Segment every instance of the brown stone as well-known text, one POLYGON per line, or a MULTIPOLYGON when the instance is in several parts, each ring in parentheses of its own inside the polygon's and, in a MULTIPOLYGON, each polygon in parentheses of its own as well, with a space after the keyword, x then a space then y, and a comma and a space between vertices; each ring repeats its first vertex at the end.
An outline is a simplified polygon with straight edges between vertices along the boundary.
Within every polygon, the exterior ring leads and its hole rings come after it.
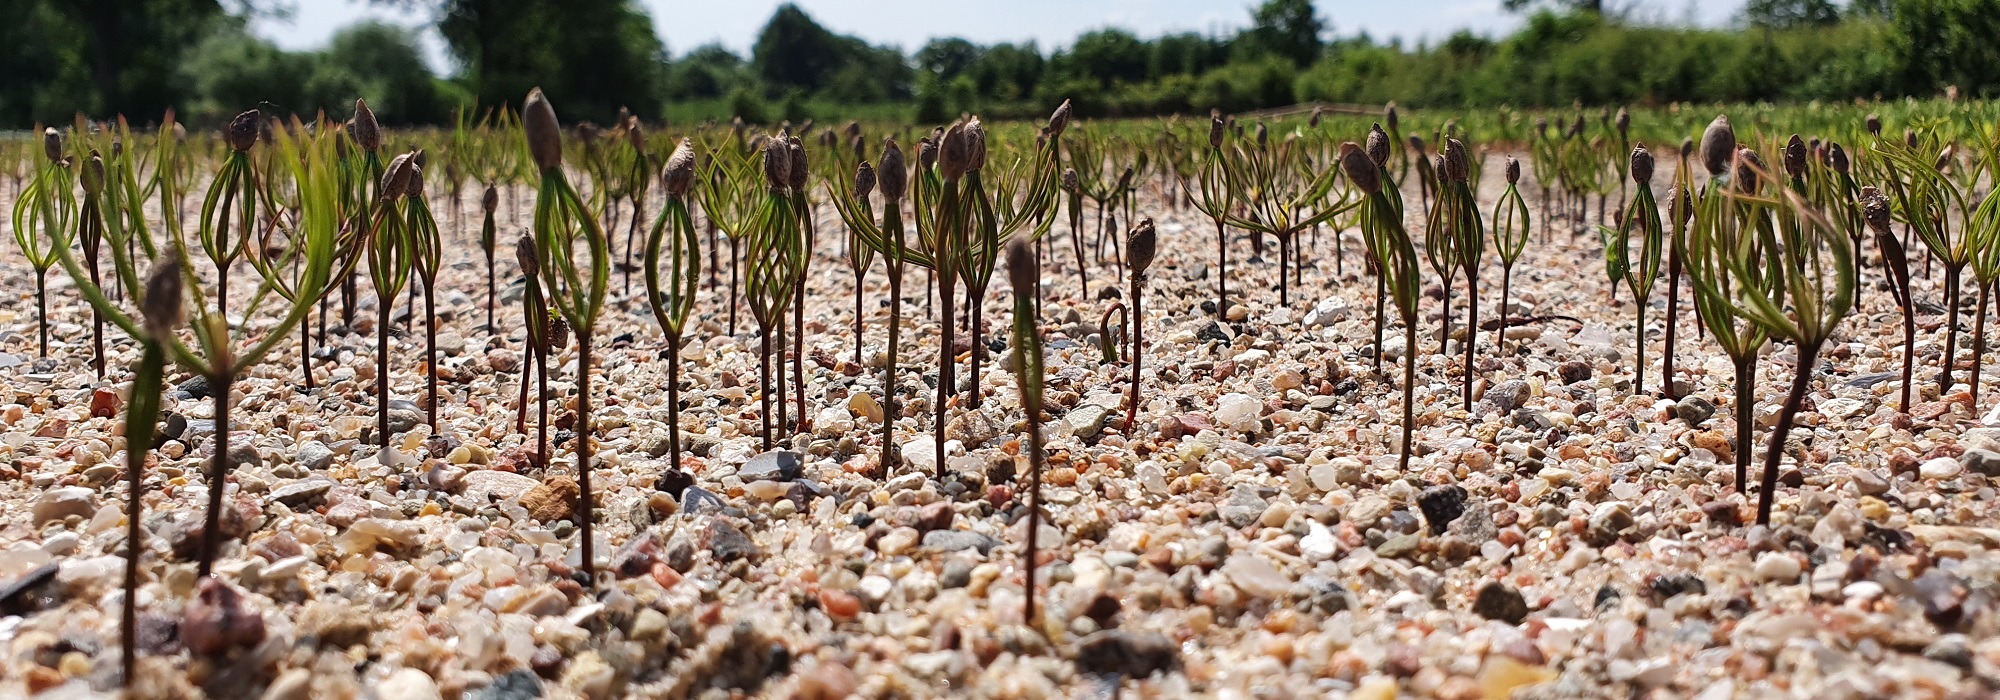
POLYGON ((544 479, 542 483, 530 489, 520 497, 520 504, 528 510, 531 516, 544 523, 567 519, 572 515, 580 490, 576 482, 566 475, 553 475, 544 479))

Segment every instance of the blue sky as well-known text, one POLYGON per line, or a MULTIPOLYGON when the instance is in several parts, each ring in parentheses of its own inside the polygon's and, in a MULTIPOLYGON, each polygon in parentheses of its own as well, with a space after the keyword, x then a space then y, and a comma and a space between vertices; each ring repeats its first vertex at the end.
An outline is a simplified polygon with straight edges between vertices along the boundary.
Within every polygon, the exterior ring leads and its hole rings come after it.
MULTIPOLYGON (((1045 50, 1065 45, 1084 31, 1113 26, 1129 29, 1146 38, 1180 30, 1207 33, 1231 32, 1248 24, 1252 0, 988 0, 980 3, 957 0, 795 0, 803 9, 833 31, 913 51, 931 37, 960 36, 981 43, 1034 40, 1045 50)), ((1315 0, 1315 5, 1337 35, 1348 36, 1364 31, 1379 40, 1397 36, 1407 43, 1438 40, 1461 28, 1496 36, 1516 27, 1520 19, 1500 9, 1500 0, 1315 0)), ((782 0, 642 0, 671 53, 678 55, 702 44, 717 42, 745 54, 756 34, 782 0)), ((289 18, 260 18, 251 29, 287 49, 321 48, 338 28, 362 19, 379 19, 406 26, 424 25, 424 14, 384 7, 361 0, 297 0, 289 18)), ((1730 23, 1745 0, 1612 0, 1608 4, 1649 20, 1715 26, 1730 23)), ((425 47, 435 70, 451 70, 441 40, 427 31, 425 47)))

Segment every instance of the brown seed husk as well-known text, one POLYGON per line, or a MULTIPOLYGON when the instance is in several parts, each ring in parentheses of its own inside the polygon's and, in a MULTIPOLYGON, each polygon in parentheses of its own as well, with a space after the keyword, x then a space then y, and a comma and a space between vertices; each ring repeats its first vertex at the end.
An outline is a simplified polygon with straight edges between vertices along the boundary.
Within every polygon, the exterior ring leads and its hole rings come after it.
POLYGON ((866 200, 872 192, 876 184, 876 176, 873 166, 865 160, 859 163, 854 177, 853 190, 856 200, 866 200))
POLYGON ((695 168, 695 158, 691 140, 682 138, 668 159, 664 171, 663 186, 668 196, 674 197, 683 196, 691 189, 695 168))
POLYGON ((1369 156, 1362 152, 1359 146, 1350 142, 1342 143, 1340 150, 1341 165, 1349 180, 1366 194, 1371 195, 1380 193, 1382 186, 1378 169, 1369 156))
POLYGON ((145 284, 145 294, 141 304, 141 317, 143 329, 153 340, 162 341, 172 337, 173 331, 183 323, 183 281, 179 261, 173 256, 161 255, 148 274, 145 284))
POLYGON ((1127 246, 1127 253, 1132 273, 1135 277, 1142 276, 1155 257, 1157 249, 1157 238, 1154 224, 1151 218, 1143 218, 1128 235, 1127 246))
POLYGON ((260 126, 260 111, 253 109, 241 113, 232 119, 225 133, 226 139, 231 148, 239 152, 248 152, 254 145, 258 137, 260 126))
POLYGON ((517 239, 516 250, 516 259, 523 275, 530 277, 538 276, 539 265, 538 250, 533 237, 528 234, 523 234, 517 239))
POLYGON ((878 183, 885 200, 892 203, 898 201, 905 196, 907 183, 907 170, 903 153, 893 138, 886 138, 882 155, 877 169, 878 183))
POLYGON ((1705 130, 1700 143, 1700 151, 1703 164, 1712 176, 1719 175, 1727 171, 1736 151, 1736 139, 1729 121, 1725 115, 1718 115, 1705 130))
POLYGON ((1651 153, 1642 143, 1634 147, 1630 155, 1629 170, 1634 183, 1642 186, 1650 184, 1655 170, 1655 160, 1651 153))
POLYGON ((355 144, 365 152, 377 152, 382 144, 381 128, 375 116, 364 100, 356 99, 354 116, 348 124, 348 131, 355 144))
POLYGON ((537 167, 544 171, 562 166, 562 140, 560 124, 551 104, 538 87, 530 90, 523 107, 522 122, 531 156, 537 167))

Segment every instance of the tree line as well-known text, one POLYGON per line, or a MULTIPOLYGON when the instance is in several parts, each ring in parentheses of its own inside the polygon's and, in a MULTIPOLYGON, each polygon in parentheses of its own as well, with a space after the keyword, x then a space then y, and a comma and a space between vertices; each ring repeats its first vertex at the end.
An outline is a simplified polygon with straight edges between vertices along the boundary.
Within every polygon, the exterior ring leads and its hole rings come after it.
POLYGON ((1022 117, 1059 98, 1073 98, 1079 116, 1127 116, 1255 110, 1305 102, 1384 103, 1421 107, 1545 106, 1872 99, 1935 95, 1951 87, 1970 97, 2000 92, 2000 0, 1752 0, 1729 28, 1702 28, 1652 22, 1588 0, 1499 0, 1509 10, 1526 13, 1520 29, 1499 38, 1462 30, 1432 44, 1343 34, 1307 0, 1269 0, 1249 10, 1248 27, 1231 34, 1174 33, 1148 39, 1117 27, 1090 31, 1061 47, 937 38, 911 51, 833 32, 796 5, 781 5, 760 31, 747 57, 712 43, 673 56, 636 0, 373 0, 424 12, 444 39, 454 67, 446 77, 430 72, 413 30, 370 21, 343 28, 322 51, 285 51, 246 30, 250 18, 283 9, 267 0, 21 0, 0 5, 0 40, 14 49, 0 58, 0 129, 66 121, 74 109, 152 119, 173 107, 186 122, 221 123, 226 108, 255 103, 286 113, 334 112, 355 95, 366 97, 386 124, 449 124, 461 109, 509 105, 537 85, 582 118, 609 121, 619 110, 676 120, 741 117, 754 124, 840 114, 932 123, 966 111, 1022 117))

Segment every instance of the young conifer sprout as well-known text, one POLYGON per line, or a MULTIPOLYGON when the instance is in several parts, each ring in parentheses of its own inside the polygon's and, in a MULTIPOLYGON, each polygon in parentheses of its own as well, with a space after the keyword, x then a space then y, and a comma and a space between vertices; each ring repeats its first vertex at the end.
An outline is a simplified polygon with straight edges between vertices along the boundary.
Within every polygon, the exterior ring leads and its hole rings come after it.
POLYGON ((496 287, 496 260, 498 240, 498 230, 495 216, 499 205, 499 194, 496 187, 489 185, 485 190, 481 200, 482 222, 480 237, 482 251, 486 264, 486 285, 487 297, 485 306, 486 316, 485 328, 489 332, 498 334, 494 318, 494 307, 497 296, 496 287))
POLYGON ((540 255, 539 268, 548 283, 550 301, 577 338, 575 443, 581 539, 580 568, 588 579, 595 580, 594 505, 591 483, 590 383, 595 326, 601 314, 608 285, 609 255, 607 236, 598 223, 599 217, 589 209, 568 181, 562 166, 561 130, 552 107, 538 87, 529 93, 522 111, 527 147, 542 176, 534 219, 535 244, 540 255), (587 250, 577 251, 579 241, 587 250), (589 258, 581 261, 579 251, 589 258))
POLYGON ((691 141, 682 139, 667 160, 662 178, 662 190, 666 201, 645 242, 644 273, 648 304, 663 333, 666 342, 669 445, 669 469, 678 470, 680 461, 680 360, 682 336, 700 285, 699 238, 686 202, 695 176, 695 157, 691 141), (666 279, 662 281, 663 247, 666 279))
POLYGON ((1143 286, 1146 280, 1146 272, 1155 257, 1157 246, 1157 236, 1152 218, 1144 218, 1127 237, 1127 249, 1130 262, 1131 330, 1131 382, 1126 431, 1129 436, 1137 430, 1137 416, 1140 402, 1143 318, 1142 305, 1143 286))
MULTIPOLYGON (((878 471, 887 474, 898 461, 893 432, 898 410, 896 382, 901 322, 901 283, 904 263, 911 254, 904 237, 901 203, 907 192, 908 175, 902 152, 894 140, 885 138, 878 170, 864 161, 860 162, 851 188, 845 191, 835 191, 830 198, 859 243, 884 256, 890 284, 890 316, 881 408, 883 416, 882 441, 878 471), (876 223, 868 196, 870 189, 879 189, 883 200, 880 224, 876 223)), ((838 180, 829 180, 828 188, 838 188, 846 184, 838 180)))
POLYGON ((1084 299, 1089 299, 1088 268, 1084 250, 1082 222, 1082 201, 1084 197, 1077 172, 1074 168, 1065 168, 1061 175, 1061 188, 1065 195, 1065 210, 1068 215, 1069 227, 1077 269, 1080 297, 1084 299))
POLYGON ((1035 577, 1038 533, 1041 525, 1040 490, 1044 440, 1041 425, 1043 406, 1043 374, 1042 343, 1035 324, 1034 299, 1037 295, 1039 270, 1034 261, 1032 245, 1027 239, 1015 239, 1007 248, 1007 262, 1014 299, 1014 312, 1012 342, 1020 401, 1025 414, 1028 437, 1027 450, 1023 456, 1029 480, 1027 517, 1023 566, 1025 582, 1023 624, 1037 626, 1035 612, 1035 577))
POLYGON ((1898 409, 1907 416, 1911 408, 1915 354, 1915 311, 1912 303, 1910 275, 1906 252, 1901 243, 1891 230, 1891 205, 1889 199, 1872 185, 1861 189, 1861 204, 1866 225, 1872 231, 1881 256, 1890 291, 1901 312, 1904 348, 1901 375, 1901 394, 1898 409))
MULTIPOLYGON (((208 577, 222 539, 224 498, 232 454, 230 411, 233 385, 300 324, 329 286, 339 226, 339 175, 332 163, 332 141, 325 137, 295 137, 287 132, 275 136, 276 158, 300 195, 300 214, 289 223, 298 229, 289 237, 300 243, 300 282, 290 297, 274 293, 269 282, 261 283, 240 310, 246 317, 259 311, 268 299, 285 298, 280 320, 252 331, 227 324, 219 292, 214 310, 192 303, 192 346, 166 330, 176 315, 166 295, 149 299, 140 291, 133 261, 125 257, 125 236, 144 235, 121 225, 106 228, 120 284, 127 286, 126 296, 138 300, 141 314, 134 314, 113 303, 70 252, 72 233, 58 230, 52 250, 82 295, 104 318, 133 338, 145 338, 162 345, 168 360, 207 379, 213 396, 215 432, 210 471, 205 475, 207 510, 201 531, 197 577, 208 577), (237 347, 245 338, 255 338, 246 347, 237 347)), ((148 287, 171 291, 172 286, 156 277, 177 269, 185 295, 210 297, 196 275, 178 218, 166 220, 171 248, 161 251, 173 264, 158 266, 148 287)), ((248 153, 257 141, 258 116, 254 109, 235 118, 229 127, 224 169, 248 168, 248 153)), ((170 162, 178 140, 163 137, 174 132, 171 121, 161 130, 159 162, 170 162)), ((163 199, 177 190, 175 175, 162 170, 158 186, 163 199)), ((142 206, 132 200, 125 206, 142 206)))
POLYGON ((1466 276, 1467 296, 1467 319, 1464 346, 1464 369, 1462 397, 1465 409, 1470 410, 1472 404, 1475 352, 1478 327, 1478 273, 1485 243, 1485 235, 1472 181, 1473 166, 1466 146, 1458 138, 1447 138, 1443 174, 1439 184, 1440 207, 1454 241, 1452 247, 1458 266, 1466 276))
MULTIPOLYGON (((861 228, 849 223, 848 256, 854 280, 854 362, 858 365, 863 364, 864 328, 863 290, 867 273, 872 264, 876 249, 867 243, 860 232, 861 228)), ((865 220, 872 218, 872 207, 868 205, 868 198, 872 195, 876 185, 876 175, 872 164, 862 159, 857 165, 853 177, 851 198, 855 200, 861 217, 865 220)), ((836 207, 840 206, 837 196, 836 207)))
MULTIPOLYGON (((1504 168, 1507 186, 1495 207, 1493 218, 1493 236, 1495 248, 1502 261, 1502 297, 1499 309, 1499 326, 1494 339, 1496 349, 1504 350, 1511 305, 1511 271, 1525 249, 1532 227, 1528 208, 1517 187, 1521 172, 1519 161, 1509 157, 1504 168)), ((1378 300, 1377 329, 1378 347, 1380 334, 1379 327, 1380 317, 1378 300)))
POLYGON ((520 398, 518 402, 515 431, 524 434, 529 390, 528 375, 531 370, 537 377, 536 401, 537 407, 536 465, 548 465, 548 402, 547 375, 548 359, 551 349, 551 314, 542 290, 539 265, 540 256, 532 234, 524 234, 516 240, 515 252, 517 264, 523 275, 523 306, 524 362, 521 377, 520 398))
POLYGON ((1695 191, 1692 158, 1695 146, 1692 139, 1684 139, 1679 150, 1679 158, 1673 184, 1668 191, 1668 205, 1670 230, 1667 245, 1667 278, 1668 282, 1661 384, 1663 394, 1668 398, 1678 400, 1681 396, 1675 385, 1675 364, 1680 289, 1686 248, 1687 231, 1694 213, 1693 191, 1695 191))
POLYGON ((1402 436, 1398 470, 1407 473, 1411 452, 1414 418, 1415 349, 1418 318, 1418 299, 1420 287, 1418 255, 1404 227, 1400 200, 1387 196, 1382 175, 1372 158, 1350 141, 1340 146, 1341 167, 1349 181, 1364 197, 1361 201, 1361 226, 1368 250, 1393 299, 1405 328, 1406 349, 1404 355, 1402 436))
MULTIPOLYGON (((1651 183, 1655 165, 1652 154, 1642 143, 1632 149, 1628 165, 1620 169, 1629 174, 1637 188, 1623 221, 1616 229, 1605 228, 1605 236, 1610 242, 1608 252, 1616 269, 1612 277, 1624 280, 1635 301, 1635 378, 1632 389, 1634 394, 1644 393, 1646 331, 1645 312, 1650 303, 1650 291, 1658 275, 1665 237, 1651 183), (1632 250, 1636 233, 1638 250, 1632 250)), ((1663 384, 1671 383, 1671 377, 1662 377, 1663 384)))
POLYGON ((424 193, 425 150, 416 150, 412 155, 413 167, 406 194, 408 207, 405 231, 409 238, 412 269, 424 287, 424 307, 426 342, 425 368, 426 382, 426 423, 434 432, 438 430, 439 391, 438 377, 436 297, 438 293, 437 278, 444 254, 444 243, 424 193))
MULTIPOLYGON (((1383 190, 1396 209, 1399 216, 1403 205, 1401 189, 1396 179, 1390 179, 1388 166, 1391 156, 1391 145, 1395 144, 1400 154, 1400 145, 1378 124, 1374 124, 1365 140, 1365 153, 1375 166, 1377 175, 1385 180, 1383 190)), ((1377 256, 1371 254, 1367 266, 1376 283, 1373 328, 1372 360, 1374 373, 1381 376, 1381 369, 1386 298, 1388 294, 1387 281, 1380 268, 1377 256)), ((1366 215, 1361 215, 1360 220, 1366 224, 1366 215)), ((1389 114, 1395 114, 1392 106, 1389 114)))
POLYGON ((390 343, 390 314, 394 301, 408 283, 417 252, 416 234, 409 225, 416 217, 416 204, 405 201, 418 166, 411 160, 413 154, 406 153, 393 158, 382 176, 377 199, 372 203, 367 247, 369 273, 377 293, 377 320, 375 330, 377 336, 376 369, 377 406, 376 441, 383 452, 384 464, 388 464, 391 439, 389 424, 391 383, 388 371, 390 343))
POLYGON ((794 257, 791 277, 793 296, 792 350, 794 393, 797 409, 796 435, 811 433, 810 421, 805 404, 805 392, 803 339, 805 334, 803 315, 805 303, 805 282, 808 275, 816 237, 816 230, 811 206, 807 198, 807 184, 809 165, 801 140, 795 135, 785 139, 790 162, 788 183, 798 237, 799 252, 794 257))
MULTIPOLYGON (((745 272, 746 296, 760 331, 760 400, 762 404, 762 449, 771 450, 773 426, 782 426, 783 420, 773 423, 771 387, 777 386, 771 378, 772 340, 794 291, 793 273, 799 269, 793 258, 803 253, 799 229, 789 191, 791 159, 790 146, 781 137, 766 140, 762 162, 765 193, 763 202, 751 221, 748 239, 750 252, 745 272)), ((782 365, 782 356, 776 360, 782 365)))
POLYGON ((1217 298, 1215 312, 1217 320, 1226 319, 1229 304, 1227 290, 1228 262, 1228 238, 1225 223, 1234 204, 1234 189, 1228 185, 1229 169, 1223 145, 1226 132, 1221 116, 1212 116, 1207 141, 1208 146, 1198 168, 1196 184, 1182 181, 1181 187, 1195 207, 1210 219, 1216 229, 1217 271, 1217 298))
POLYGON ((125 414, 127 501, 126 560, 121 617, 121 643, 124 683, 129 689, 137 676, 138 638, 137 621, 140 557, 145 550, 142 524, 144 486, 143 481, 148 454, 159 416, 167 357, 165 347, 184 321, 182 281, 178 258, 168 257, 155 264, 145 280, 139 309, 142 334, 135 337, 141 347, 141 359, 134 369, 130 403, 125 414))
MULTIPOLYGON (((78 213, 79 239, 86 266, 94 284, 102 285, 99 262, 106 219, 103 206, 106 184, 106 172, 103 160, 98 151, 92 148, 82 163, 80 177, 84 196, 78 213)), ((92 309, 92 342, 93 346, 92 365, 98 380, 104 378, 105 362, 104 330, 102 316, 92 309)))
POLYGON ((1694 286, 1697 315, 1734 366, 1736 436, 1734 446, 1737 491, 1746 494, 1758 354, 1768 336, 1764 330, 1730 310, 1738 296, 1770 296, 1777 293, 1774 275, 1761 274, 1776 242, 1768 208, 1738 201, 1753 196, 1759 191, 1758 170, 1747 161, 1755 154, 1737 151, 1734 132, 1725 116, 1719 116, 1707 127, 1700 145, 1701 160, 1710 177, 1695 205, 1694 217, 1687 234, 1687 272, 1694 286), (1760 265, 1744 269, 1761 273, 1738 278, 1730 261, 1737 256, 1760 265))
POLYGON ((39 343, 38 358, 47 358, 49 345, 49 329, 47 307, 47 270, 56 263, 56 251, 51 248, 52 242, 66 236, 75 225, 77 208, 74 193, 74 176, 69 158, 64 155, 63 140, 56 128, 50 127, 42 131, 45 162, 39 164, 29 185, 15 201, 12 213, 12 228, 17 244, 36 274, 37 323, 39 343))

